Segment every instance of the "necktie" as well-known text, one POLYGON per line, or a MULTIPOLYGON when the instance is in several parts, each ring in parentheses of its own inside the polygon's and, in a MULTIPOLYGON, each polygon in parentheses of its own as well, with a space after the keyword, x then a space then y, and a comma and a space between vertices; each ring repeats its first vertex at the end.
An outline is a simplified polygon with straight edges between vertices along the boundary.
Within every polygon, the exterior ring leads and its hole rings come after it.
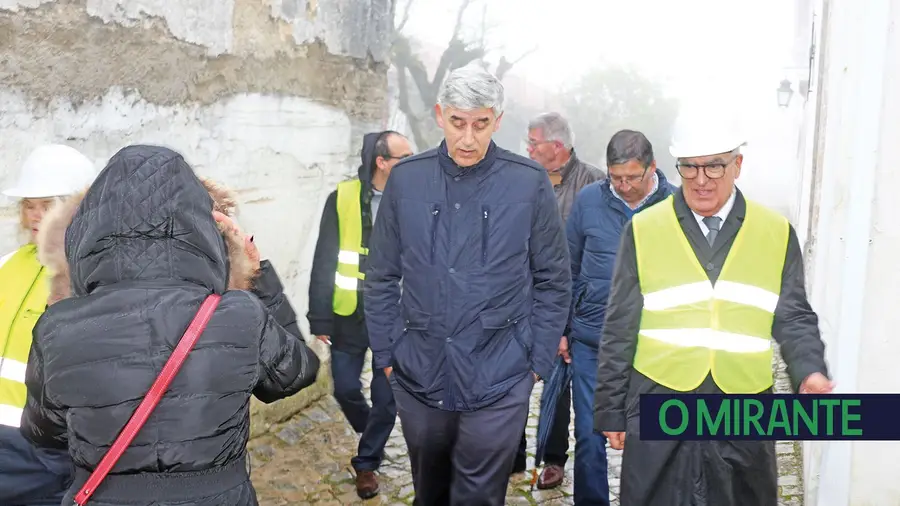
POLYGON ((704 217, 702 220, 709 230, 706 236, 706 238, 710 246, 714 244, 716 238, 719 232, 722 219, 714 215, 709 217, 704 217))

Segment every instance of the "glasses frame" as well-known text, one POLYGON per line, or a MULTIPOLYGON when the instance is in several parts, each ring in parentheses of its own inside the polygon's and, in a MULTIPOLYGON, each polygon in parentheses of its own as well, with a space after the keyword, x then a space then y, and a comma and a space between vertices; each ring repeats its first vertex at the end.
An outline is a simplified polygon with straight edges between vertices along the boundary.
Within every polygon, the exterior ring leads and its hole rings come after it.
POLYGON ((649 169, 649 166, 644 168, 642 174, 639 176, 624 176, 620 177, 609 174, 608 178, 611 184, 616 185, 620 184, 618 181, 629 184, 629 186, 633 186, 643 181, 649 169))
POLYGON ((684 164, 680 162, 676 162, 676 169, 683 180, 690 180, 696 179, 700 174, 701 169, 708 179, 719 179, 724 177, 727 169, 740 155, 734 155, 729 161, 723 164, 722 163, 706 164, 701 165, 697 164, 684 164), (696 170, 696 172, 693 176, 689 177, 684 174, 683 168, 687 168, 696 170))

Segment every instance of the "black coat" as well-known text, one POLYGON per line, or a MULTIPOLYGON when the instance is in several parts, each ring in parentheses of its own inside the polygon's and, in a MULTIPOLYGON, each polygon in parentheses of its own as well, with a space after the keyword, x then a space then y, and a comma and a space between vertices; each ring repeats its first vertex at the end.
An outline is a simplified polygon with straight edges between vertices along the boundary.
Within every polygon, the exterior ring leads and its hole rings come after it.
MULTIPOLYGON (((674 392, 651 380, 632 367, 640 324, 643 298, 640 290, 632 225, 630 221, 623 232, 614 273, 603 335, 600 345, 595 403, 595 431, 626 432, 621 481, 621 503, 637 506, 714 506, 775 505, 777 501, 777 473, 774 441, 644 441, 640 439, 640 395, 650 393, 670 394, 674 392)), ((810 306, 806 296, 802 255, 795 231, 791 226, 784 266, 780 296, 774 312, 772 335, 779 345, 795 392, 806 377, 817 372, 827 375, 823 343, 820 338, 817 315, 810 306)), ((674 194, 676 215, 700 263, 705 266, 710 281, 716 281, 746 214, 746 202, 741 192, 737 192, 733 208, 723 223, 714 245, 710 248, 680 189, 674 194)), ((694 393, 722 394, 709 375, 694 393)))
POLYGON ((150 387, 207 295, 224 294, 218 309, 158 406, 90 504, 176 504, 244 505, 257 503, 243 463, 249 432, 249 406, 251 394, 268 403, 293 394, 315 382, 319 361, 303 340, 274 270, 265 262, 255 293, 226 290, 229 269, 225 244, 212 218, 212 199, 186 162, 177 154, 165 148, 136 146, 123 149, 109 161, 83 200, 66 232, 66 255, 70 267, 73 296, 49 307, 36 325, 26 379, 28 398, 21 426, 22 434, 38 446, 68 448, 77 469, 72 491, 80 487, 88 471, 94 469, 150 387))
MULTIPOLYGON (((339 221, 337 211, 337 190, 329 194, 326 200, 320 222, 319 233, 310 276, 309 293, 309 309, 307 315, 311 334, 330 336, 333 348, 349 353, 363 353, 369 348, 368 335, 364 317, 364 298, 362 294, 362 282, 359 286, 356 311, 352 315, 344 316, 335 314, 333 310, 334 285, 340 247, 339 221)), ((371 181, 375 165, 375 145, 380 133, 368 133, 364 137, 358 176, 362 184, 360 199, 362 225, 362 247, 368 247, 372 229, 371 201, 372 195, 372 186, 371 181)), ((360 272, 366 272, 367 256, 360 256, 360 272)))

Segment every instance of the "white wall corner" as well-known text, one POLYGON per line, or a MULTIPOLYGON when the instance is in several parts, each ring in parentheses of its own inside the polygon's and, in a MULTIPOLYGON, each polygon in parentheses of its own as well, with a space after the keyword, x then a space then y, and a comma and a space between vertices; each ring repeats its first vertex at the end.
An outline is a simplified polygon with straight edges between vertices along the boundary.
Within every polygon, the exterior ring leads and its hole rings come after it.
MULTIPOLYGON (((826 116, 817 118, 816 125, 824 147, 813 173, 821 177, 819 195, 813 195, 813 232, 817 245, 811 258, 810 299, 819 316, 830 369, 841 393, 858 392, 861 335, 865 324, 866 286, 872 229, 873 206, 880 150, 888 40, 891 22, 891 0, 872 0, 858 3, 829 2, 827 25, 822 29, 828 53, 823 55, 826 116)), ((845 506, 851 504, 853 442, 828 442, 804 444, 807 461, 805 481, 808 485, 806 504, 818 506, 845 506)))

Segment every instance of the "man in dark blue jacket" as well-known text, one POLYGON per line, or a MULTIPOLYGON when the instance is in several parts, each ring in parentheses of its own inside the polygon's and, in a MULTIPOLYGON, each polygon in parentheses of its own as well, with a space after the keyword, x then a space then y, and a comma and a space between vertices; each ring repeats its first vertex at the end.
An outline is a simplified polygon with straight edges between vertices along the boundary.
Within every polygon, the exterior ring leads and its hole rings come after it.
POLYGON ((521 432, 525 425, 533 383, 550 373, 571 303, 569 260, 563 225, 549 178, 542 166, 498 147, 490 140, 502 120, 503 87, 497 78, 473 64, 453 71, 442 85, 435 110, 445 138, 439 147, 399 162, 387 184, 374 230, 365 287, 365 310, 375 368, 383 368, 390 377, 410 457, 417 505, 502 505, 521 432))
POLYGON ((573 300, 568 337, 573 370, 572 396, 575 415, 575 451, 574 484, 575 503, 581 506, 610 505, 607 475, 606 440, 602 434, 593 432, 593 399, 596 382, 599 340, 602 332, 617 249, 623 228, 633 215, 662 200, 675 191, 662 172, 657 170, 651 143, 641 132, 622 130, 612 137, 607 148, 608 178, 587 186, 579 193, 567 222, 567 235, 571 259, 571 273, 573 281, 573 300))

